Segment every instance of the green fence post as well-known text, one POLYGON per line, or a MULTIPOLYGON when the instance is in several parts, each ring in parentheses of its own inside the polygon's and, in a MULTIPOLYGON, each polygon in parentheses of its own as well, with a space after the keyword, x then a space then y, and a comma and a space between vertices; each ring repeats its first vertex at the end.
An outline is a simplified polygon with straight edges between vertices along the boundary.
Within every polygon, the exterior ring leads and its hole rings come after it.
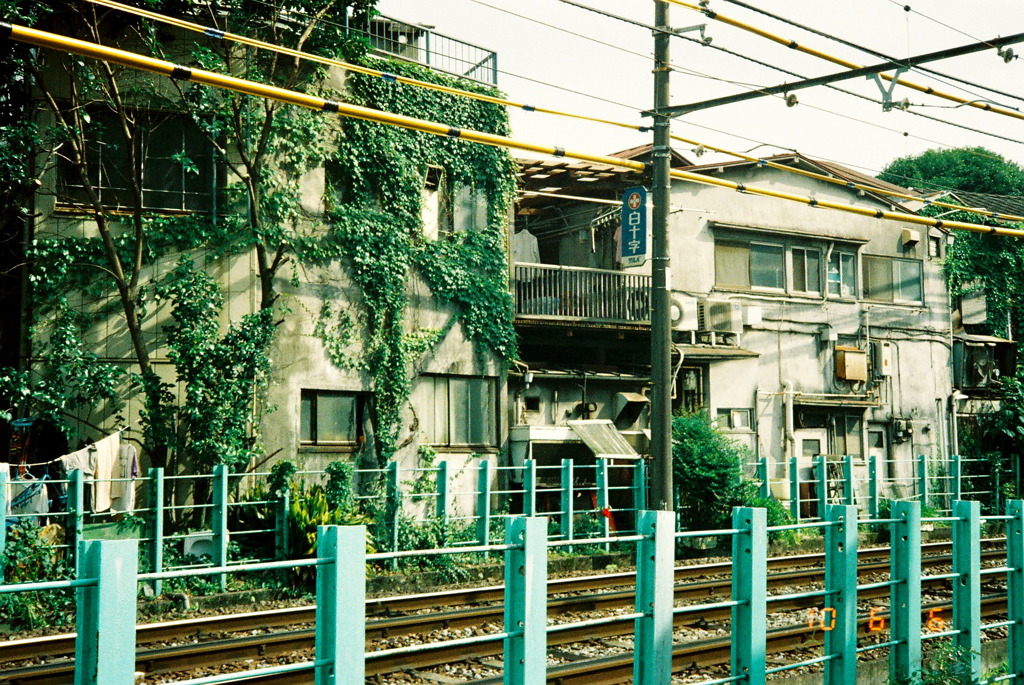
POLYGON ((287 482, 278 495, 275 508, 275 558, 278 560, 287 560, 290 547, 289 513, 290 515, 290 489, 287 482))
POLYGON ((799 467, 797 457, 791 457, 789 465, 790 473, 790 501, 791 515, 796 523, 800 523, 800 490, 799 467))
MULTIPOLYGON (((8 492, 9 474, 9 465, 5 463, 0 464, 0 559, 2 559, 5 550, 6 540, 7 511, 9 500, 8 492)), ((0 561, 0 584, 4 584, 5 565, 0 561)))
POLYGON ((761 456, 758 461, 758 478, 760 481, 760 485, 759 489, 761 498, 768 499, 771 495, 770 480, 770 476, 768 468, 768 458, 765 456, 761 456))
POLYGON ((526 459, 524 463, 523 474, 523 502, 522 511, 524 516, 533 517, 537 515, 536 506, 536 491, 537 485, 536 462, 534 459, 526 459))
POLYGON ((921 503, 922 507, 928 507, 929 491, 926 454, 920 454, 917 463, 917 492, 918 498, 921 503))
POLYGON ((644 460, 636 460, 633 472, 633 506, 635 514, 638 518, 640 512, 646 509, 647 478, 646 477, 646 465, 644 460))
POLYGON ((732 600, 738 603, 731 610, 731 675, 750 685, 759 685, 765 682, 766 658, 767 537, 766 526, 766 510, 761 508, 739 507, 733 509, 733 528, 740 530, 732 536, 732 600))
POLYGON ((1008 674, 1015 676, 1016 681, 1020 681, 1024 676, 1024 500, 1007 500, 1005 513, 1011 517, 1006 526, 1007 566, 1008 613, 1007 618, 1011 623, 1009 627, 1008 674))
POLYGON ((644 615, 635 621, 634 680, 635 685, 663 685, 671 681, 672 665, 674 582, 674 511, 640 511, 638 515, 638 532, 645 537, 637 544, 636 565, 637 569, 635 611, 644 615))
POLYGON ((830 524, 825 530, 825 590, 833 593, 825 598, 827 611, 822 614, 822 621, 832 622, 832 629, 825 633, 825 654, 839 656, 825 664, 825 685, 840 685, 857 682, 857 588, 858 578, 857 567, 858 519, 857 506, 849 505, 828 505, 825 516, 830 524))
POLYGON ((84 503, 85 483, 84 474, 81 470, 75 469, 68 474, 66 540, 68 552, 72 555, 74 574, 76 578, 80 577, 80 557, 81 543, 84 539, 84 503))
POLYGON ((320 563, 317 567, 317 584, 315 658, 319 664, 315 669, 315 685, 363 685, 365 681, 365 628, 366 526, 319 526, 318 531, 317 554, 320 563))
POLYGON ((957 500, 952 503, 952 516, 959 519, 953 522, 952 538, 953 554, 953 572, 959 575, 952 580, 953 629, 961 631, 954 637, 954 643, 965 651, 975 678, 981 677, 981 582, 980 578, 981 560, 980 532, 981 526, 980 502, 957 500))
MULTIPOLYGON (((150 548, 150 560, 153 573, 161 573, 163 569, 164 495, 164 469, 161 467, 149 468, 150 490, 150 534, 151 539, 150 548)), ((163 580, 157 579, 152 581, 153 595, 158 596, 162 594, 163 580)))
MULTIPOLYGON (((609 492, 609 481, 608 460, 599 458, 596 467, 597 511, 598 520, 601 524, 601 531, 602 537, 608 537, 611 533, 611 506, 609 492)), ((610 544, 606 542, 604 546, 606 551, 610 551, 610 544)))
POLYGON ((447 460, 443 460, 437 463, 436 485, 437 493, 435 515, 443 524, 444 530, 448 531, 450 502, 449 473, 449 464, 447 460))
POLYGON ((853 461, 853 455, 845 455, 843 463, 844 479, 844 504, 850 506, 855 505, 855 495, 853 461))
POLYGON ((898 642, 890 650, 890 671, 894 680, 900 681, 913 679, 921 668, 921 591, 920 502, 898 500, 893 502, 891 516, 896 522, 891 524, 891 580, 895 583, 890 590, 891 640, 898 642))
POLYGON ((504 640, 504 682, 508 685, 543 685, 546 681, 547 639, 547 517, 516 517, 509 520, 506 530, 506 544, 514 546, 505 552, 504 630, 508 635, 504 640))
POLYGON ((482 458, 478 467, 477 509, 476 513, 477 521, 477 540, 480 545, 487 545, 489 541, 489 533, 491 517, 491 477, 490 462, 482 458))
POLYGON ((821 520, 825 520, 826 510, 829 500, 829 481, 827 456, 823 454, 815 456, 815 470, 817 482, 816 486, 818 517, 821 520))
POLYGON ((868 503, 869 513, 869 518, 874 519, 878 518, 879 497, 878 466, 878 455, 870 455, 868 463, 869 493, 869 499, 868 503))
MULTIPOLYGON (((214 566, 227 566, 228 555, 228 466, 224 464, 216 464, 213 469, 212 516, 212 559, 214 566)), ((227 590, 227 573, 217 574, 217 579, 221 593, 227 590)))
POLYGON ((75 685, 132 685, 136 682, 135 660, 138 547, 138 540, 90 540, 81 542, 79 553, 81 578, 96 579, 96 584, 76 588, 76 600, 75 685))
POLYGON ((953 454, 951 458, 951 497, 954 502, 963 499, 962 476, 962 466, 960 454, 953 454))
MULTIPOLYGON (((391 461, 386 465, 385 484, 385 509, 389 526, 390 544, 391 551, 399 551, 399 519, 402 511, 400 469, 397 461, 391 461)), ((398 558, 391 560, 392 569, 398 569, 398 558)))
POLYGON ((563 538, 567 540, 572 540, 574 535, 573 489, 574 471, 572 459, 563 458, 561 466, 560 517, 560 527, 563 538))

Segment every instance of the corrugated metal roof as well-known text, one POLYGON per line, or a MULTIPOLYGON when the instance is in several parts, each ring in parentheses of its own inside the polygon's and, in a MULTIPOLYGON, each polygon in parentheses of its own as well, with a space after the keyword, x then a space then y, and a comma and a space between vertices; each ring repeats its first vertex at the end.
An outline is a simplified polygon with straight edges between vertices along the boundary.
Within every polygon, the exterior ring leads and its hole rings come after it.
POLYGON ((595 454, 597 458, 639 459, 640 455, 634 450, 609 420, 580 420, 567 422, 567 424, 595 454))

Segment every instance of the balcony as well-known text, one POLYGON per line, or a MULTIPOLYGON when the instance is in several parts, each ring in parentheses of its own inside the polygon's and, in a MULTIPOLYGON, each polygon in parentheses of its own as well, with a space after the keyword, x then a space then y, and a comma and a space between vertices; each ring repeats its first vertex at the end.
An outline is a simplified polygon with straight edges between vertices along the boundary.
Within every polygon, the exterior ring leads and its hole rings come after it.
POLYGON ((428 26, 404 22, 378 13, 360 26, 349 22, 347 29, 366 38, 372 50, 376 53, 422 64, 438 70, 493 86, 497 86, 497 53, 481 47, 437 32, 428 26))
POLYGON ((575 321, 612 324, 633 324, 650 325, 650 275, 608 270, 541 264, 516 263, 514 267, 514 293, 517 319, 575 321))

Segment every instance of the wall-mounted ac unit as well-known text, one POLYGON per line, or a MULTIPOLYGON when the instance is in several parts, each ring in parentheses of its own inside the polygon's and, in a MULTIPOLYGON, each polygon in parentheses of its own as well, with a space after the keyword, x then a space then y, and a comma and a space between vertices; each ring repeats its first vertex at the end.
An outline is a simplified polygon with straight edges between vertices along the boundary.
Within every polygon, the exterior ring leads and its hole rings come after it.
POLYGON ((964 336, 968 339, 955 339, 953 351, 954 363, 954 387, 965 390, 992 388, 1003 375, 1012 375, 1016 366, 1016 356, 1015 343, 982 336, 964 336))
POLYGON ((708 299, 704 301, 705 317, 705 323, 708 330, 742 333, 743 328, 743 308, 739 303, 723 300, 708 299))
POLYGON ((672 330, 679 331, 693 331, 698 330, 698 300, 696 298, 678 293, 672 293, 670 303, 670 313, 669 317, 672 330))

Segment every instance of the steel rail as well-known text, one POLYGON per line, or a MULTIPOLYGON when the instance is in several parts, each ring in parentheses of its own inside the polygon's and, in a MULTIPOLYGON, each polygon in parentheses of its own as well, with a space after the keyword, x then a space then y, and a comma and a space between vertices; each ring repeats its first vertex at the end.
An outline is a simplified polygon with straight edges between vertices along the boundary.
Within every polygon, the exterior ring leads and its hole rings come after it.
MULTIPOLYGON (((230 660, 266 658, 291 654, 312 648, 316 633, 310 628, 230 639, 209 640, 192 645, 139 650, 137 660, 139 670, 152 674, 180 672, 219 665, 230 660)), ((483 637, 474 644, 440 642, 423 646, 412 653, 367 655, 367 675, 380 675, 408 668, 425 668, 467 659, 499 655, 503 649, 501 633, 490 638, 483 637)), ((483 624, 502 621, 502 606, 486 606, 441 613, 386 618, 369 621, 366 627, 366 639, 376 640, 428 633, 443 629, 477 628, 483 624)), ((593 621, 559 627, 548 634, 548 645, 553 646, 630 634, 634 628, 634 615, 606 619, 597 625, 593 621)), ((605 611, 632 607, 636 601, 634 591, 625 591, 553 599, 548 602, 548 616, 558 616, 576 612, 605 611)), ((73 662, 63 661, 45 665, 5 670, 0 676, 0 682, 14 682, 20 685, 44 685, 67 682, 74 669, 73 662)), ((676 601, 700 601, 729 596, 730 580, 714 580, 680 586, 676 592, 676 601)), ((679 628, 729 620, 732 608, 720 603, 701 610, 697 607, 674 614, 674 625, 679 628)), ((282 620, 288 610, 205 618, 201 621, 210 629, 220 617, 238 622, 234 629, 247 630, 257 626, 268 627, 282 620), (268 620, 261 620, 261 613, 270 614, 268 620)), ((789 588, 796 584, 820 582, 823 577, 822 568, 774 574, 768 578, 769 588, 789 588)), ((772 605, 774 613, 813 608, 820 604, 818 593, 802 593, 792 596, 780 596, 772 605)), ((173 622, 140 627, 156 631, 177 626, 179 633, 165 633, 162 639, 182 638, 190 622, 173 622)), ((859 601, 889 597, 888 587, 858 592, 859 601)), ((880 562, 861 566, 858 573, 865 575, 887 570, 888 563, 880 562)), ((947 579, 943 575, 922 578, 923 587, 945 586, 947 579)), ((926 558, 925 564, 936 567, 950 562, 949 556, 926 558)), ((296 610, 305 613, 310 623, 314 617, 312 606, 296 610)), ((73 637, 59 636, 65 640, 65 648, 74 651, 73 637)), ((40 657, 37 643, 34 657, 40 657)), ((428 595, 411 596, 417 600, 428 595)), ((1000 555, 997 550, 985 554, 1000 555)))

